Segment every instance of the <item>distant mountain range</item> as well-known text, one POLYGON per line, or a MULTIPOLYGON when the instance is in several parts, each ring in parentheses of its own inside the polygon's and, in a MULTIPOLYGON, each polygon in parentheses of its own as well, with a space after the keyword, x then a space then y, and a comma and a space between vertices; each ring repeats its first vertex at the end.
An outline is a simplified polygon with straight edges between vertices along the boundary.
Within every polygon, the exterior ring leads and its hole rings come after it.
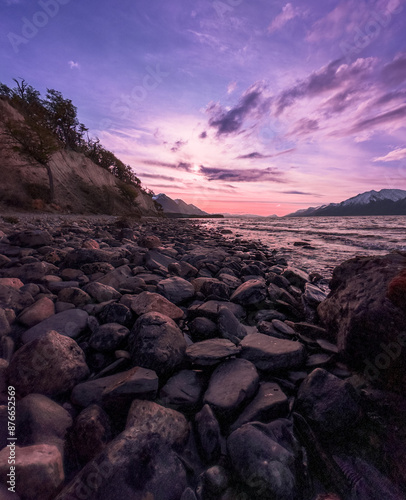
POLYGON ((299 210, 286 216, 287 217, 331 216, 345 216, 406 215, 406 191, 398 189, 383 189, 379 191, 374 190, 363 193, 339 203, 333 203, 326 205, 299 210))
POLYGON ((160 204, 164 212, 164 213, 177 214, 187 215, 204 216, 208 216, 209 214, 201 210, 193 204, 186 204, 183 200, 179 199, 174 200, 162 193, 161 193, 153 197, 156 202, 160 204))

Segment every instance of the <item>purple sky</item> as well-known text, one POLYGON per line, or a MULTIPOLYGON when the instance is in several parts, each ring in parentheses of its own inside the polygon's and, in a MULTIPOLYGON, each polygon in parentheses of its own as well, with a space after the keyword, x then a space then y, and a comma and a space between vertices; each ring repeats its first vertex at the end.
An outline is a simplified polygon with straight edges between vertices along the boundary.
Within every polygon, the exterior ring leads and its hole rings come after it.
POLYGON ((306 0, 299 2, 252 0, 119 0, 115 2, 88 0, 0 0, 0 81, 11 86, 13 77, 22 77, 44 94, 47 87, 59 90, 78 107, 80 120, 124 161, 132 166, 144 185, 212 212, 283 214, 305 207, 340 201, 370 189, 395 188, 406 189, 406 0, 306 0))

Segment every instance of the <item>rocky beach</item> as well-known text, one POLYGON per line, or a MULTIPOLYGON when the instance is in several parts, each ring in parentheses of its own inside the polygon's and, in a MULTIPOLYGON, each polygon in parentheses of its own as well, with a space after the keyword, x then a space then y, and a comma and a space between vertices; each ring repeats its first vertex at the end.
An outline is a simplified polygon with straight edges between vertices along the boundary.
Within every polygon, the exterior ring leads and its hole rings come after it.
POLYGON ((406 380, 406 253, 397 252, 375 257, 357 257, 335 268, 329 291, 321 274, 303 272, 272 248, 255 241, 225 238, 218 229, 205 229, 195 221, 148 218, 137 220, 109 216, 9 215, 0 219, 0 498, 6 500, 111 500, 267 500, 400 500, 406 498, 406 400, 403 393, 406 380))

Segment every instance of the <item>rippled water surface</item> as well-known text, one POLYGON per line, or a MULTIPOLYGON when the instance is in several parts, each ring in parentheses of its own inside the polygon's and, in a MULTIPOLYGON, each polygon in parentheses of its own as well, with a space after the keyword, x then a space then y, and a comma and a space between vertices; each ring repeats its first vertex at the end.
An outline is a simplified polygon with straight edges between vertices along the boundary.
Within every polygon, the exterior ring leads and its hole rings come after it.
POLYGON ((272 249, 278 250, 279 255, 286 257, 289 262, 310 272, 315 271, 319 272, 326 277, 330 276, 335 266, 348 259, 357 256, 382 255, 394 250, 401 250, 406 251, 406 216, 367 216, 363 217, 320 217, 265 219, 239 219, 235 218, 219 219, 212 219, 201 222, 207 227, 221 230, 231 230, 233 234, 226 234, 225 237, 234 239, 236 237, 243 239, 258 240, 272 249))

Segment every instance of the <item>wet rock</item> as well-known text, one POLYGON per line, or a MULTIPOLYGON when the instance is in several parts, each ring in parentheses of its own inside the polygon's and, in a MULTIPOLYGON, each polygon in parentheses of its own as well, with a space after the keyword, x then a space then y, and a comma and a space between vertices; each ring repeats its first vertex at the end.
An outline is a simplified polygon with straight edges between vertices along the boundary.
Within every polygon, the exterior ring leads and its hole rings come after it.
POLYGON ((72 309, 54 315, 39 323, 25 332, 22 336, 22 340, 25 344, 33 340, 43 337, 48 331, 55 331, 62 335, 73 338, 75 338, 86 328, 88 319, 88 314, 84 311, 77 309, 72 309))
POLYGON ((168 265, 176 263, 176 260, 161 253, 155 250, 150 250, 145 257, 145 267, 151 271, 160 271, 164 273, 168 273, 168 265))
POLYGON ((168 264, 168 270, 169 272, 178 276, 185 279, 194 277, 198 274, 198 270, 193 266, 186 262, 182 261, 179 262, 168 264))
POLYGON ((290 283, 290 284, 299 288, 303 291, 307 282, 309 281, 309 277, 307 273, 299 269, 290 266, 283 272, 282 276, 286 278, 290 283))
POLYGON ((232 433, 227 440, 227 447, 233 468, 238 477, 252 490, 252 498, 277 498, 281 500, 291 500, 297 498, 298 493, 295 466, 297 455, 297 444, 293 435, 290 422, 285 420, 279 420, 267 425, 261 424, 247 424, 232 433))
POLYGON ((177 455, 159 435, 146 432, 141 432, 136 428, 131 428, 126 430, 107 445, 103 452, 85 466, 77 475, 70 484, 63 489, 54 500, 70 500, 79 496, 89 498, 110 500, 115 499, 131 499, 178 500, 187 486, 186 470, 177 455))
POLYGON ((9 383, 15 387, 18 394, 24 396, 33 392, 50 396, 54 396, 69 391, 81 380, 89 375, 89 370, 83 352, 73 339, 59 334, 55 331, 50 331, 40 338, 30 341, 16 352, 11 360, 8 372, 9 383))
POLYGON ((149 435, 152 433, 159 435, 161 441, 173 448, 179 450, 183 448, 187 442, 190 431, 189 425, 184 415, 172 409, 166 408, 151 401, 134 400, 129 411, 126 425, 126 429, 134 429, 137 433, 149 435))
POLYGON ((306 283, 305 288, 304 298, 307 303, 311 306, 313 307, 317 307, 322 301, 326 299, 327 295, 327 293, 322 290, 318 287, 317 286, 310 283, 306 283))
POLYGON ((216 338, 195 343, 187 347, 186 352, 186 358, 193 364, 200 366, 212 366, 217 364, 227 358, 238 355, 242 349, 234 344, 234 343, 226 339, 220 339, 216 338))
MULTIPOLYGON (((403 272, 406 266, 406 256, 399 253, 393 253, 382 257, 358 257, 348 261, 335 268, 330 286, 331 292, 326 300, 320 304, 317 310, 322 323, 336 339, 340 352, 344 354, 349 366, 362 372, 366 378, 372 381, 379 380, 390 385, 398 391, 402 391, 406 377, 403 367, 406 359, 406 350, 402 348, 404 344, 403 336, 406 322, 406 311, 390 300, 387 295, 390 283, 403 272)), ((335 339, 328 338, 331 342, 335 339)), ((323 338, 320 334, 317 338, 323 338)))
POLYGON ((308 419, 315 424, 320 431, 326 434, 335 434, 348 431, 356 425, 360 416, 360 408, 355 396, 355 392, 349 384, 333 375, 321 368, 316 368, 304 381, 300 387, 298 394, 298 407, 300 412, 308 419))
POLYGON ((101 303, 106 302, 112 300, 118 300, 121 298, 121 294, 115 289, 113 287, 96 282, 94 282, 85 286, 83 290, 97 302, 101 303))
POLYGON ((215 369, 210 379, 209 385, 204 397, 204 403, 209 404, 217 416, 225 419, 233 416, 241 409, 242 405, 251 399, 256 393, 259 383, 259 377, 255 366, 250 362, 244 359, 233 359, 224 362, 215 369))
POLYGON ((242 325, 231 311, 226 307, 220 306, 219 310, 218 321, 218 328, 220 333, 223 338, 228 339, 234 343, 234 344, 238 344, 247 334, 246 328, 242 325))
POLYGON ((165 315, 174 320, 182 318, 184 314, 182 310, 174 304, 161 295, 145 291, 128 299, 128 305, 135 314, 139 316, 146 313, 154 311, 165 315))
POLYGON ((189 282, 179 277, 173 277, 160 281, 158 285, 158 291, 171 302, 177 305, 182 303, 190 299, 195 295, 195 291, 193 285, 189 282))
POLYGON ((134 326, 131 332, 129 342, 133 363, 136 365, 155 370, 159 376, 163 376, 170 375, 183 361, 186 348, 186 342, 181 331, 171 318, 162 314, 154 312, 150 312, 139 317, 134 326))
POLYGON ((164 405, 183 412, 187 412, 196 409, 200 402, 204 386, 204 379, 201 373, 190 370, 182 370, 169 379, 165 385, 161 390, 159 395, 160 399, 164 405))
POLYGON ((273 382, 261 382, 258 392, 254 399, 244 410, 231 427, 232 432, 247 423, 256 421, 267 422, 275 419, 287 416, 289 409, 288 398, 281 389, 279 385, 273 382))
POLYGON ((241 357, 250 361, 259 369, 272 372, 280 370, 291 369, 299 367, 304 364, 305 356, 305 350, 302 344, 298 342, 289 341, 261 334, 250 334, 243 339, 240 344, 242 348, 241 357))
POLYGON ((267 290, 265 282, 262 280, 250 280, 241 285, 236 289, 232 295, 230 300, 244 306, 257 306, 263 302, 266 298, 266 294, 267 290))
POLYGON ((74 404, 82 407, 86 407, 92 404, 102 405, 103 394, 119 394, 120 393, 125 394, 128 388, 128 394, 131 390, 132 398, 136 397, 139 399, 155 399, 158 388, 158 378, 155 371, 137 367, 130 370, 120 373, 93 380, 90 380, 79 384, 74 387, 71 395, 71 399, 74 404))
MULTIPOLYGON (((52 445, 42 444, 23 447, 16 446, 15 451, 16 493, 20 496, 22 500, 39 500, 37 499, 49 500, 53 499, 58 490, 65 478, 64 473, 62 456, 58 448, 52 445)), ((0 451, 0 477, 5 484, 8 479, 7 475, 10 471, 10 465, 8 464, 9 448, 7 447, 0 451)))
POLYGON ((211 408, 208 404, 205 404, 201 411, 195 415, 195 424, 199 448, 202 458, 208 463, 213 463, 219 459, 221 454, 221 433, 219 424, 211 408))
POLYGON ((112 435, 110 420, 108 416, 100 406, 93 404, 83 410, 76 419, 71 434, 71 440, 72 446, 81 462, 87 463, 101 453, 111 439, 112 435))
POLYGON ((61 406, 47 397, 41 394, 29 394, 19 401, 16 406, 16 433, 19 445, 25 446, 37 444, 52 444, 56 446, 63 452, 64 442, 68 430, 72 425, 72 419, 69 413, 61 406))
POLYGON ((108 352, 116 350, 125 340, 129 335, 130 331, 125 327, 117 323, 108 323, 98 327, 92 335, 89 340, 89 345, 94 349, 101 352, 108 352))

